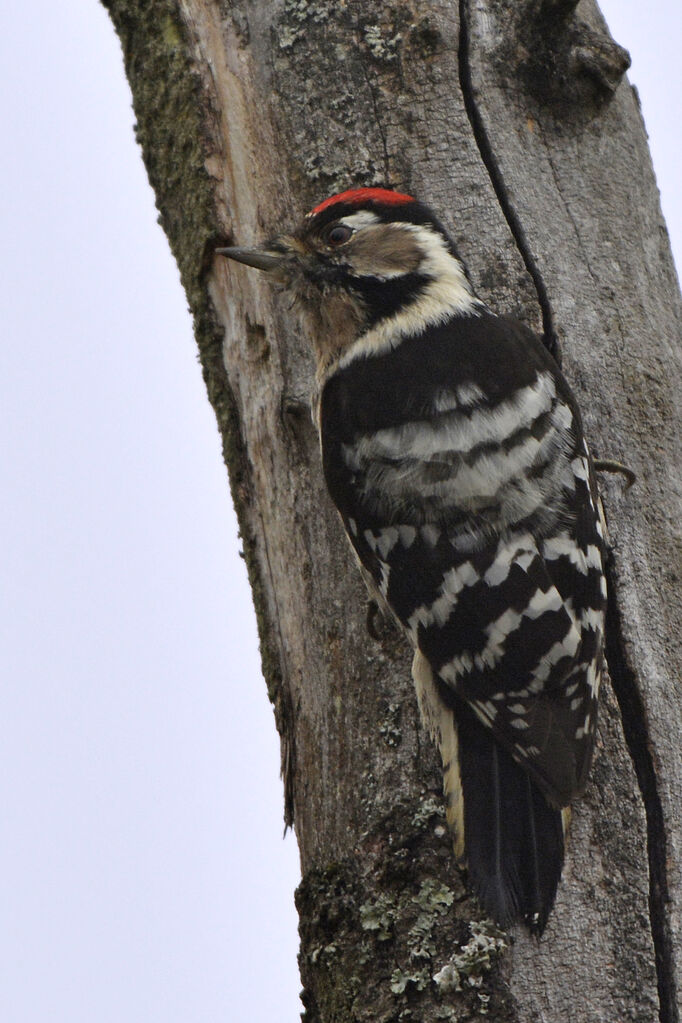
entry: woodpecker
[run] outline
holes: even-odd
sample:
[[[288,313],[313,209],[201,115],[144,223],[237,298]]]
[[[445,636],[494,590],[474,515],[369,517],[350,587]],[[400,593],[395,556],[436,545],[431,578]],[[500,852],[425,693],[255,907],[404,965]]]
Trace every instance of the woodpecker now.
[[[593,752],[603,652],[606,595],[604,529],[595,477],[574,395],[542,340],[517,320],[494,314],[475,292],[452,239],[431,210],[412,196],[381,188],[359,188],[333,195],[314,208],[298,230],[255,249],[224,247],[219,254],[264,271],[292,292],[307,316],[317,363],[315,411],[325,480],[371,594],[396,621],[414,647],[413,674],[422,719],[439,746],[443,763],[445,800],[456,856],[484,910],[504,928],[521,919],[534,934],[543,933],[561,876],[568,805],[583,791]]]

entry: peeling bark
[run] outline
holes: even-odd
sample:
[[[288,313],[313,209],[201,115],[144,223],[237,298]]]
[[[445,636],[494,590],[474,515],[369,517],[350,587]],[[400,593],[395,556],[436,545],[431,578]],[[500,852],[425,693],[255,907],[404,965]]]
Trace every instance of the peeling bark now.
[[[628,56],[612,42],[594,4],[546,0],[476,0],[379,3],[323,0],[105,0],[123,44],[144,158],[193,313],[209,396],[217,412],[256,605],[264,672],[282,742],[287,822],[295,825],[302,860],[300,962],[307,1022],[471,1019],[486,1014],[497,1021],[677,1023],[680,985],[682,724],[680,691],[679,396],[681,304],[642,125],[633,92],[622,76]],[[212,257],[218,243],[249,243],[293,223],[322,197],[350,185],[390,184],[430,202],[450,229],[479,292],[496,311],[517,314],[563,351],[564,368],[580,399],[594,453],[623,460],[639,474],[636,489],[610,478],[603,484],[613,545],[609,659],[613,688],[605,686],[595,764],[586,796],[575,808],[568,858],[554,913],[540,942],[519,931],[510,939],[486,925],[454,866],[444,826],[437,758],[418,721],[405,643],[388,628],[376,643],[366,633],[362,585],[322,484],[317,441],[309,416],[312,356],[284,295],[275,295],[257,275]]]

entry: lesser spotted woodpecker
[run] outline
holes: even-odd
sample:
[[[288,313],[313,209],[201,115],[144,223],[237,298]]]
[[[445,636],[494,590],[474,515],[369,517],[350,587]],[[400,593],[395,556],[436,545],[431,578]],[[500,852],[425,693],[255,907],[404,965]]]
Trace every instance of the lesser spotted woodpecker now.
[[[277,238],[261,249],[225,248],[222,255],[268,272],[292,291],[307,311],[317,362],[316,412],[325,480],[371,593],[394,617],[414,648],[413,673],[421,715],[442,753],[447,814],[456,855],[484,909],[503,927],[521,917],[533,932],[543,932],[563,867],[565,808],[584,788],[593,750],[603,651],[605,601],[604,540],[597,489],[576,400],[545,344],[520,322],[493,313],[474,291],[454,243],[430,209],[410,196],[377,187],[345,191],[319,204],[294,234]]]

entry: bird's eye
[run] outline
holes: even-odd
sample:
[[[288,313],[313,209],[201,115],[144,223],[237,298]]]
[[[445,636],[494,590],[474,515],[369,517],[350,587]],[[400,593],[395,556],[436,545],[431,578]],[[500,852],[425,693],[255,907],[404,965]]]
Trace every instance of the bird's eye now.
[[[334,247],[338,246],[348,241],[351,237],[353,233],[353,229],[341,223],[331,227],[326,234],[325,239],[326,243]]]

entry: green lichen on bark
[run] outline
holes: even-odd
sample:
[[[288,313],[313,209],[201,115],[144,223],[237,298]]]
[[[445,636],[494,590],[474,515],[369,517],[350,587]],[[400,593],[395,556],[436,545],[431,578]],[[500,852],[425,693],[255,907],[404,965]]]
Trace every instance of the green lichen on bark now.
[[[204,164],[213,149],[207,126],[211,122],[210,105],[191,62],[184,24],[176,0],[102,0],[121,40],[126,73],[131,88],[136,119],[135,131],[159,213],[159,221],[169,240],[193,318],[204,380],[217,418],[257,616],[262,665],[280,733],[284,735],[287,714],[281,682],[281,668],[270,637],[259,570],[255,554],[255,541],[249,530],[245,510],[250,500],[250,472],[236,404],[223,362],[223,331],[217,320],[205,286],[204,274],[216,246],[225,239],[217,231],[218,218],[215,203],[215,189]],[[292,811],[289,793],[285,817],[290,824]]]
[[[477,908],[453,865],[449,841],[431,815],[421,815],[417,806],[400,806],[361,840],[356,856],[306,874],[296,896],[301,922],[301,950],[299,961],[303,981],[304,1023],[392,1021],[464,1021],[488,1014],[501,1023],[514,1018],[512,1004],[499,972],[490,969],[505,947],[502,934],[484,921],[468,925],[462,917],[478,917]],[[443,982],[445,968],[450,983]]]

